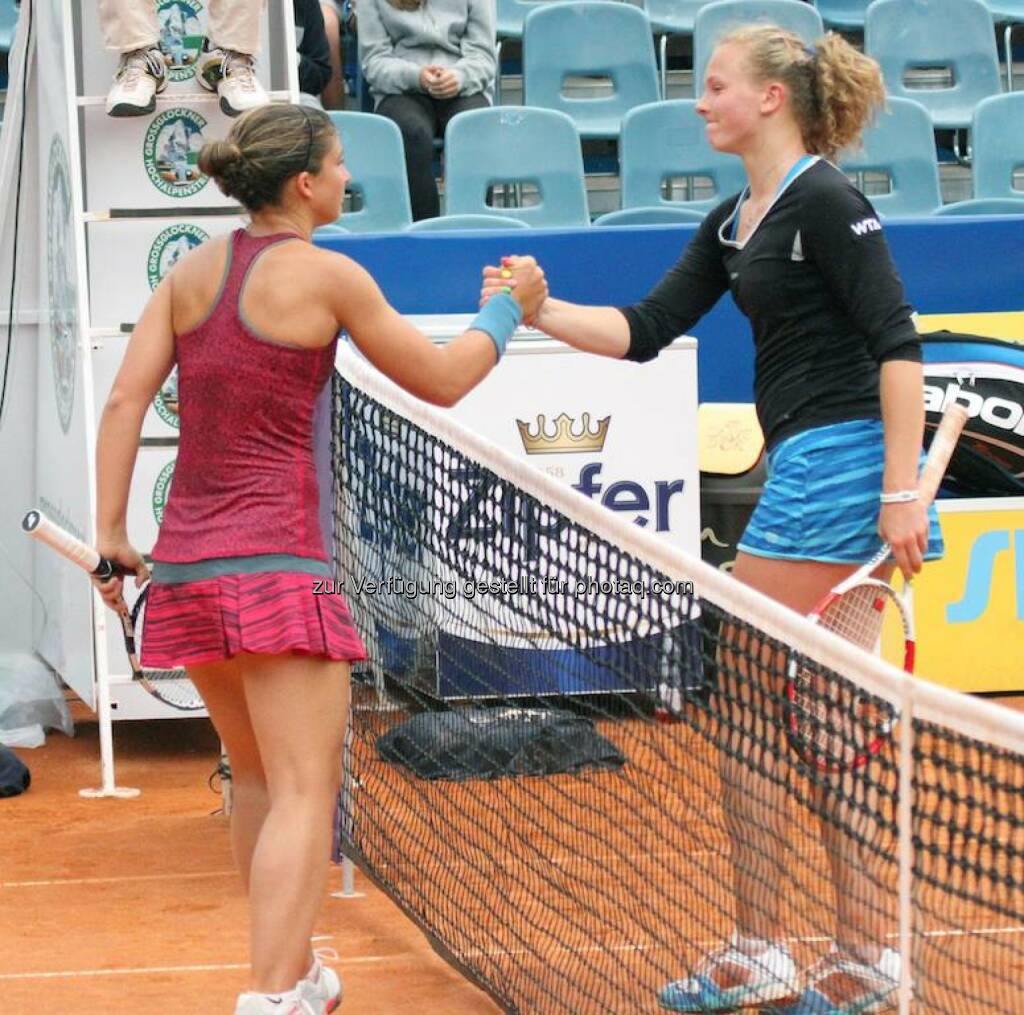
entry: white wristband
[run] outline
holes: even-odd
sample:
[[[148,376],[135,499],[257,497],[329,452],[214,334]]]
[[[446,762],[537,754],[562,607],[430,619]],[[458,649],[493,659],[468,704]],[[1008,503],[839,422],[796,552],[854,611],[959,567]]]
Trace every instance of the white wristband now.
[[[880,494],[880,502],[883,504],[907,503],[919,500],[919,490],[913,489]]]

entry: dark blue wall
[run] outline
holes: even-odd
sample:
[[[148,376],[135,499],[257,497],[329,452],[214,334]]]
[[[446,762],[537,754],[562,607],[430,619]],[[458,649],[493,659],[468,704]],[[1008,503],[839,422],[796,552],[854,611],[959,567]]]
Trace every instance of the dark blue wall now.
[[[403,314],[468,313],[476,310],[481,266],[496,263],[503,254],[532,254],[544,266],[553,295],[576,302],[621,305],[640,299],[676,259],[697,227],[691,225],[561,231],[535,230],[496,234],[466,233],[431,233],[333,237],[320,244],[351,256],[374,275],[390,302]],[[912,305],[922,314],[1024,310],[1024,217],[886,220],[886,233]],[[752,350],[747,323],[728,296],[692,330],[699,340],[699,392],[701,401],[748,401],[752,399]]]

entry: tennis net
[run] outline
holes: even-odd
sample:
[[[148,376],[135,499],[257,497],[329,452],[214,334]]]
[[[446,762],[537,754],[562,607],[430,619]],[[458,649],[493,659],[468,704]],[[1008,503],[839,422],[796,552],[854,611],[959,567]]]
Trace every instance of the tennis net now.
[[[836,940],[844,952],[872,957],[887,947],[904,957],[890,1004],[903,1012],[1019,1012],[1024,994],[1024,725],[1014,713],[910,678],[514,459],[442,413],[411,399],[343,348],[334,382],[334,539],[339,581],[324,592],[343,591],[371,657],[356,669],[338,845],[406,910],[444,956],[509,1012],[633,1013],[659,1010],[660,991],[730,939],[735,925],[786,941],[799,971],[827,966]],[[791,745],[786,675],[796,663],[814,672],[819,693],[900,716],[890,743],[855,771],[832,772],[806,762]]]

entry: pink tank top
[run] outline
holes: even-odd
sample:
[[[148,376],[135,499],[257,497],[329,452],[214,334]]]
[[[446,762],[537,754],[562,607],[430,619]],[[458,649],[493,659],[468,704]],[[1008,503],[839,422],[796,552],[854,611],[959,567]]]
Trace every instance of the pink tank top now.
[[[320,522],[320,491],[314,453],[314,418],[318,399],[332,373],[337,339],[321,349],[290,347],[259,336],[241,317],[239,300],[250,266],[266,248],[293,237],[290,233],[254,238],[239,229],[231,235],[226,275],[216,302],[206,319],[190,332],[176,337],[180,426],[180,442],[169,498],[152,558],[172,564],[262,554],[285,554],[327,560]]]

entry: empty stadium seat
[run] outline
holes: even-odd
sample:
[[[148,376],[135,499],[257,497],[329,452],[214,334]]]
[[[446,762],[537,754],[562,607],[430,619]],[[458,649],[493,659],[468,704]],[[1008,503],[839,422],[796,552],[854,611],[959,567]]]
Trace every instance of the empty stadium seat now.
[[[983,0],[993,16],[995,24],[1004,26],[1004,55],[1007,72],[1007,90],[1012,92],[1014,88],[1012,47],[1012,37],[1015,27],[1024,26],[1024,0]]]
[[[668,209],[685,208],[704,214],[730,195],[741,191],[747,182],[743,162],[737,156],[718,152],[707,142],[704,120],[696,113],[694,100],[671,100],[645,105],[632,110],[624,117],[620,142],[620,172],[623,209],[655,206]],[[682,202],[666,200],[662,192],[666,178],[710,178],[714,186],[714,195],[709,198]]]
[[[523,107],[495,107],[458,113],[448,124],[445,139],[445,210],[450,214],[498,214],[515,218],[532,226],[569,227],[590,225],[579,133],[571,118],[561,111]],[[489,190],[497,186],[519,186],[535,184],[539,192],[539,204],[523,207],[495,207],[487,203]]]
[[[694,90],[698,97],[702,92],[707,64],[718,38],[740,24],[752,22],[771,23],[792,31],[807,43],[812,43],[824,34],[822,18],[816,9],[801,0],[718,0],[699,9],[696,19],[694,33]]]
[[[573,118],[583,139],[617,139],[623,115],[635,106],[659,99],[657,71],[650,23],[643,10],[626,3],[603,0],[579,0],[575,2],[541,4],[528,14],[524,28],[524,105],[557,110]],[[611,78],[613,95],[594,98],[570,98],[562,93],[568,76]]]
[[[860,173],[885,171],[889,176],[891,188],[889,193],[868,196],[880,216],[927,215],[937,210],[942,203],[934,134],[928,111],[919,103],[910,99],[890,98],[872,125],[864,133],[860,148],[841,155],[840,164],[844,171]]]
[[[529,228],[525,222],[507,215],[495,214],[458,214],[422,219],[409,226],[407,231],[426,232],[449,231],[525,229]]]
[[[659,41],[660,94],[662,98],[667,98],[667,43],[671,35],[693,36],[697,12],[713,0],[645,0],[644,6],[648,15],[653,30]]]
[[[0,0],[0,52],[8,53],[12,47],[18,18],[19,8],[15,5],[14,0]]]
[[[339,132],[344,148],[346,166],[352,177],[348,185],[349,192],[359,192],[362,202],[361,210],[344,214],[339,225],[351,232],[379,232],[405,229],[413,220],[405,165],[404,146],[400,130],[394,122],[376,114],[351,111],[333,111],[328,114]]]
[[[939,209],[936,214],[944,216],[1005,214],[1024,215],[1024,194],[1022,198],[1010,198],[972,199],[949,204]]]
[[[814,0],[815,5],[826,27],[847,32],[855,31],[863,32],[867,8],[872,0]]]
[[[868,9],[865,30],[865,51],[881,64],[888,94],[893,96],[918,100],[928,110],[935,128],[966,129],[970,127],[973,111],[978,102],[1001,91],[996,47],[991,14],[981,0],[875,0]],[[909,72],[926,68],[949,68],[953,77],[951,87],[909,87],[906,77]]]
[[[1024,191],[1014,188],[1014,170],[1024,170],[1024,92],[989,97],[981,101],[976,108],[972,122],[973,158],[973,196],[977,199],[1024,199]]]
[[[608,213],[597,218],[594,222],[593,226],[624,226],[662,224],[699,223],[704,217],[703,213],[690,208],[676,208],[669,206],[653,206],[624,209]]]

